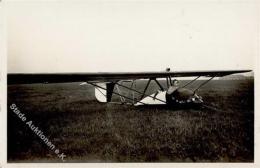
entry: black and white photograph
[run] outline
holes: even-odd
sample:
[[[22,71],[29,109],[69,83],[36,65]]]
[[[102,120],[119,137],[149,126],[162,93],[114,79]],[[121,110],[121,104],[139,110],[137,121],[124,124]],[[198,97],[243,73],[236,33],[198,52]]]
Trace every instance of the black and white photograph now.
[[[256,61],[259,54],[259,5],[257,1],[222,1],[197,0],[193,1],[169,0],[121,0],[89,0],[85,1],[53,0],[39,1],[24,0],[0,2],[6,41],[6,104],[0,108],[6,115],[6,158],[7,165],[30,163],[38,164],[95,163],[215,163],[242,163],[253,164],[257,162],[255,133],[260,129],[255,127],[256,121],[256,76],[257,72]]]

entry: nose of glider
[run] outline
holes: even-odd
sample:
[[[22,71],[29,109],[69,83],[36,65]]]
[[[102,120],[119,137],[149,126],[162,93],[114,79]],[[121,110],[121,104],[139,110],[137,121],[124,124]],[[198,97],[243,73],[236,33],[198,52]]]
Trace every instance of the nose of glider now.
[[[192,104],[196,105],[204,103],[203,102],[202,97],[198,95],[191,90],[185,88],[181,88],[174,87],[170,88],[169,88],[166,94],[166,100],[167,104],[172,105],[182,105],[187,104],[192,105]]]
[[[196,104],[200,104],[203,103],[202,97],[196,94],[194,94],[190,99],[190,101]]]

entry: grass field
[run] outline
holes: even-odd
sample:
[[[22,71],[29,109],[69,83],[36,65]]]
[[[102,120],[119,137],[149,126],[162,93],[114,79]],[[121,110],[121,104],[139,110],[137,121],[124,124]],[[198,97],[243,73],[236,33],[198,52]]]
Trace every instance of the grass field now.
[[[125,105],[107,104],[98,103],[94,96],[94,88],[87,85],[79,87],[79,83],[53,84],[8,85],[8,105],[15,103],[21,112],[25,114],[27,120],[32,120],[35,125],[40,128],[50,141],[66,155],[65,162],[195,162],[254,162],[254,80],[215,80],[200,89],[199,93],[204,99],[205,105],[197,109],[172,109],[165,107],[137,107]],[[9,108],[8,113],[8,162],[62,162],[54,152],[50,150],[42,140]],[[142,90],[145,81],[140,81],[137,88]],[[152,85],[150,91],[154,91],[156,86]]]

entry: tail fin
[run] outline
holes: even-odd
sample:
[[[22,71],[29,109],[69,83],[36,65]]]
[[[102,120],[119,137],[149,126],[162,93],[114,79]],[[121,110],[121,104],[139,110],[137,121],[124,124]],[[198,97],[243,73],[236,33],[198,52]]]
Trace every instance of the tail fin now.
[[[111,102],[113,92],[115,84],[115,83],[110,82],[108,83],[96,83],[97,86],[100,86],[100,89],[99,87],[95,87],[95,95],[96,99],[100,102]]]

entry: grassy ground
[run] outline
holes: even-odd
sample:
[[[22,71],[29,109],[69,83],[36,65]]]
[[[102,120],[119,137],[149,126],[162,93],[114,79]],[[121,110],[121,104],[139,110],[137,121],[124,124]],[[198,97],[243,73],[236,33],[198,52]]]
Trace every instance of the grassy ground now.
[[[206,105],[198,109],[171,109],[164,107],[136,107],[124,105],[106,104],[98,103],[94,97],[94,89],[90,86],[79,86],[79,83],[57,84],[8,85],[8,105],[15,103],[28,120],[32,120],[34,124],[40,128],[56,147],[66,154],[66,162],[73,162],[194,162],[252,162],[254,158],[254,85],[253,80],[242,80],[240,81],[212,81],[200,90],[200,94],[204,99]],[[29,129],[27,125],[18,118],[15,113],[8,109],[8,162],[61,162],[54,152],[49,149],[38,136]],[[138,89],[142,89],[145,81],[140,81]],[[150,91],[155,90],[155,85],[152,85]]]

